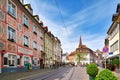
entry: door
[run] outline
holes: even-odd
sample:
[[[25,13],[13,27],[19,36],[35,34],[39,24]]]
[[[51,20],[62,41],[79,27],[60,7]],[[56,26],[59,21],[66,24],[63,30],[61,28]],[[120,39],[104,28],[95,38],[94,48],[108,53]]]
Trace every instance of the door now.
[[[44,68],[43,59],[40,59],[40,68]]]

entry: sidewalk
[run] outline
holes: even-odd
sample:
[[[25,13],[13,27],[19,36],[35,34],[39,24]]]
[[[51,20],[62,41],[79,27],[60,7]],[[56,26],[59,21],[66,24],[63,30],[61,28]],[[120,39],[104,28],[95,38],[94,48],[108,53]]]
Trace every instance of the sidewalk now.
[[[22,78],[34,76],[39,75],[45,74],[45,73],[56,70],[57,69],[35,69],[37,70],[27,71],[16,72],[10,73],[4,73],[0,74],[0,80],[21,80]]]

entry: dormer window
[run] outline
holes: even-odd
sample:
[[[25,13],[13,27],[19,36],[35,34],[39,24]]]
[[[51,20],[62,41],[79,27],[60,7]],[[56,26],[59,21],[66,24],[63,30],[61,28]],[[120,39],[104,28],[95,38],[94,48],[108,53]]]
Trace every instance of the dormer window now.
[[[14,17],[16,18],[16,6],[9,0],[8,1],[8,13]]]
[[[30,4],[26,4],[24,5],[27,10],[32,14],[33,14],[33,9],[32,9]]]
[[[34,17],[39,23],[39,16],[38,15],[34,15]]]

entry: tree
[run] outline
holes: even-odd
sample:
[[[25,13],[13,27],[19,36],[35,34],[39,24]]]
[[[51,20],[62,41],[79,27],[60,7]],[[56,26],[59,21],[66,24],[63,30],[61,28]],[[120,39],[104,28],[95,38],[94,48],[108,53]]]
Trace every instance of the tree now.
[[[76,52],[76,59],[77,63],[80,63],[81,60],[85,60],[86,58],[85,57],[85,53],[81,52]]]

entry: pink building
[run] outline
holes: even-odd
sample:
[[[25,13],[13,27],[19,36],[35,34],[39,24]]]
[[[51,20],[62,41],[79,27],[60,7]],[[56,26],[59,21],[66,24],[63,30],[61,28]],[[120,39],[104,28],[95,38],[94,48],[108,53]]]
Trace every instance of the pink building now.
[[[44,61],[42,56],[44,55],[43,50],[44,52],[44,32],[43,23],[41,22],[39,22],[39,16],[35,15],[34,17],[33,12],[33,11],[30,4],[26,4],[26,5],[23,4],[23,0],[0,0],[0,73],[9,72],[13,72],[23,70],[27,69],[26,68],[25,64],[29,63],[31,64],[33,69],[37,69],[43,66],[43,61]]]

